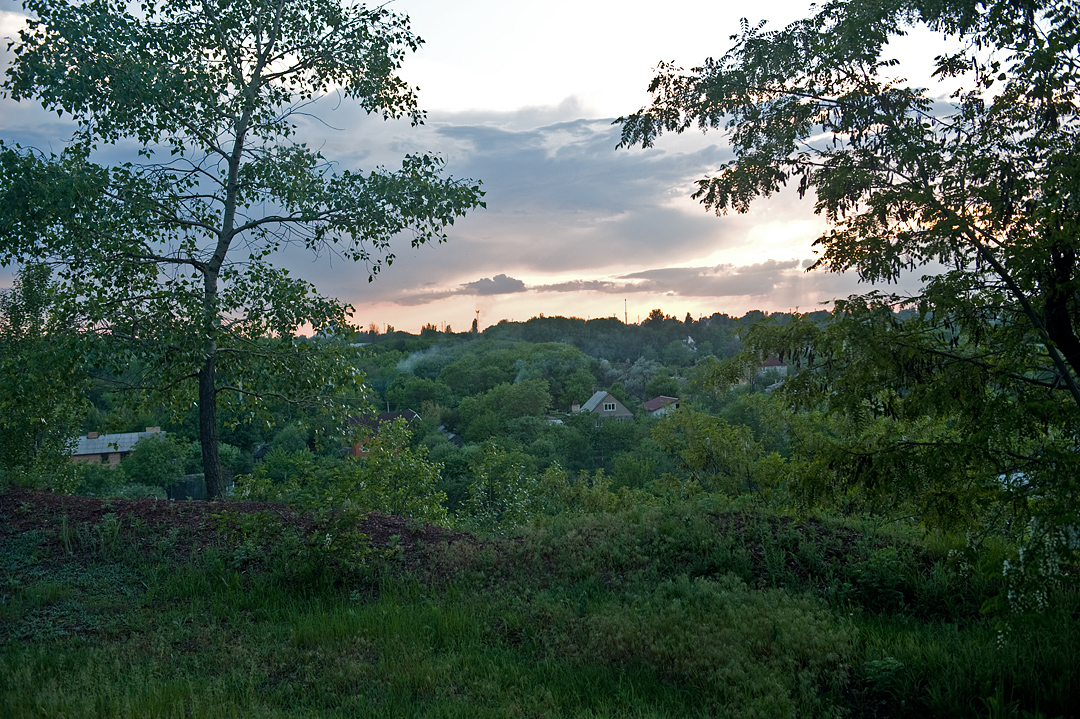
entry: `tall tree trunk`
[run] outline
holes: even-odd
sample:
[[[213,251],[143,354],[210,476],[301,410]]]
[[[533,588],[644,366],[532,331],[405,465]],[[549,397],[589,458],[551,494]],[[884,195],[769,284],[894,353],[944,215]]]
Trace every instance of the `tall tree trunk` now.
[[[198,375],[199,385],[199,427],[204,473],[208,500],[215,500],[221,497],[225,489],[220,465],[218,441],[216,407],[215,354],[211,353],[207,357]]]
[[[205,339],[204,352],[205,357],[203,365],[198,372],[199,392],[199,428],[205,481],[208,501],[220,499],[225,489],[220,464],[217,427],[216,396],[216,364],[217,290],[217,267],[205,271],[204,282],[203,335]]]
[[[1051,249],[1052,270],[1044,281],[1045,323],[1048,336],[1061,352],[1073,371],[1080,377],[1080,340],[1077,336],[1070,311],[1069,301],[1074,295],[1074,276],[1076,269],[1076,252],[1070,247],[1055,247]]]

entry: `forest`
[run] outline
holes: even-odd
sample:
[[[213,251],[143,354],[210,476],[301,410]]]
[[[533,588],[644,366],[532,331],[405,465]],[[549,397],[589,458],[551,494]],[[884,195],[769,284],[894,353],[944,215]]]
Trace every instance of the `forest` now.
[[[276,478],[289,466],[351,466],[356,463],[351,448],[375,435],[378,442],[392,435],[429,465],[438,465],[436,486],[425,491],[445,494],[441,503],[451,514],[461,510],[483,466],[495,457],[533,480],[555,466],[573,476],[603,477],[614,486],[643,490],[664,475],[713,491],[721,480],[740,484],[732,470],[714,464],[692,468],[681,459],[677,436],[685,431],[672,417],[662,423],[645,411],[645,401],[664,396],[696,409],[690,422],[709,417],[754,433],[742,462],[791,450],[770,428],[755,397],[780,381],[785,366],[759,369],[724,392],[716,391],[713,379],[722,359],[734,358],[742,349],[739,333],[767,316],[757,311],[736,319],[719,313],[699,320],[673,318],[656,309],[641,325],[626,325],[615,319],[582,320],[548,316],[519,323],[503,321],[481,332],[441,332],[432,326],[417,335],[395,331],[385,333],[359,332],[348,338],[312,338],[312,342],[342,343],[351,348],[353,365],[365,379],[364,409],[339,426],[327,424],[327,417],[284,402],[268,411],[274,422],[252,422],[242,402],[233,414],[222,413],[221,453],[234,497],[255,492],[243,479],[233,487],[234,477]],[[128,404],[123,378],[97,381],[87,394],[90,407],[82,421],[81,433],[135,431],[150,425],[163,429],[162,438],[148,438],[115,467],[95,463],[75,464],[67,481],[80,494],[165,497],[172,481],[201,472],[197,417],[193,409],[178,415]],[[635,415],[612,423],[579,408],[600,389],[610,393]],[[387,425],[397,418],[404,424],[396,433],[380,425],[380,414]],[[786,324],[792,315],[776,314],[770,321]]]

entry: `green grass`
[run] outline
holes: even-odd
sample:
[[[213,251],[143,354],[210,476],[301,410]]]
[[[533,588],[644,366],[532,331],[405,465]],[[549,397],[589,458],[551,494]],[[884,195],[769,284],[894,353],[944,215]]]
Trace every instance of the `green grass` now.
[[[300,571],[304,557],[258,562],[229,544],[182,556],[131,551],[122,529],[67,527],[74,553],[48,550],[47,533],[9,538],[0,549],[5,576],[0,590],[0,717],[594,717],[1075,716],[1080,704],[1078,598],[1061,590],[1049,614],[1001,632],[996,618],[980,614],[981,603],[998,589],[995,578],[957,555],[955,541],[924,541],[908,531],[872,532],[833,519],[808,522],[702,503],[551,520],[498,543],[432,548],[427,565],[414,574],[374,552],[366,565],[344,565],[349,571]]]

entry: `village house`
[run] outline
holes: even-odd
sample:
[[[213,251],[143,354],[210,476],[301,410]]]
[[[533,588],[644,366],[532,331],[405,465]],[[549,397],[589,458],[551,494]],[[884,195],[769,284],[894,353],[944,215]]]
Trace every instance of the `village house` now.
[[[166,433],[161,431],[160,427],[148,427],[142,432],[134,432],[107,434],[100,434],[96,432],[90,432],[80,438],[71,458],[74,462],[95,463],[106,464],[113,467],[119,465],[121,459],[131,453],[137,443],[142,439],[153,436],[164,437]]]
[[[581,406],[580,411],[589,412],[597,416],[597,427],[602,420],[613,418],[619,421],[633,420],[633,413],[622,404],[618,399],[608,392],[601,390],[595,393],[585,404]]]
[[[788,372],[788,367],[776,354],[770,354],[763,363],[759,373],[762,376],[771,371],[774,371],[782,377],[786,377]]]
[[[644,403],[644,407],[646,411],[651,417],[658,418],[668,414],[679,408],[680,402],[678,398],[663,396],[659,396]]]

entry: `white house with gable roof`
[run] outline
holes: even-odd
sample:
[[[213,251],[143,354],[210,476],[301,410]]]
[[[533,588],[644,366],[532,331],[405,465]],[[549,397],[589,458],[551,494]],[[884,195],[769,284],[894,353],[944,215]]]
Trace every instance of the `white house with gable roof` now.
[[[602,390],[596,392],[580,409],[584,412],[589,412],[597,416],[597,423],[610,417],[622,422],[633,418],[633,413],[622,404],[618,399],[608,392]]]

